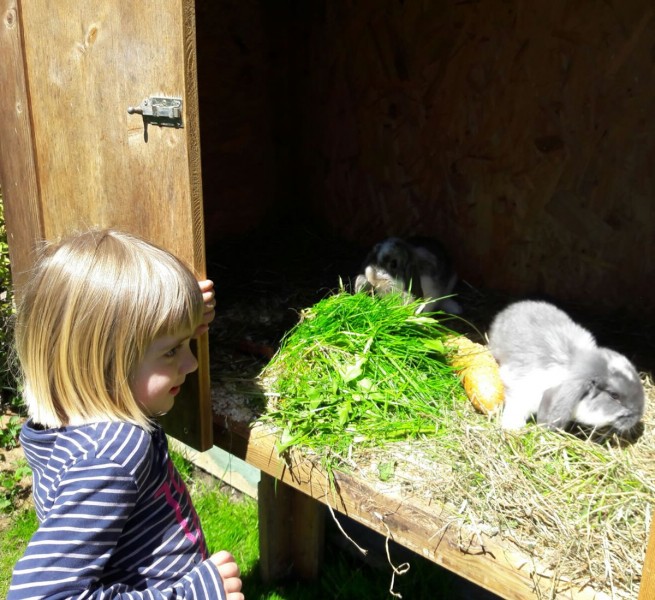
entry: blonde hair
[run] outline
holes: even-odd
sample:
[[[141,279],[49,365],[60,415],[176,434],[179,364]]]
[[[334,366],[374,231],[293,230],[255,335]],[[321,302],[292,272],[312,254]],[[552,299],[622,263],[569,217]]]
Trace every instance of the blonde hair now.
[[[174,334],[182,329],[195,330],[202,320],[203,300],[196,278],[182,262],[170,253],[133,235],[113,230],[92,230],[70,236],[59,243],[45,246],[29,282],[22,291],[17,308],[15,335],[16,351],[23,377],[25,402],[30,416],[37,423],[48,428],[106,420],[131,422],[150,430],[152,423],[134,397],[130,387],[130,380],[149,346],[158,336]]]

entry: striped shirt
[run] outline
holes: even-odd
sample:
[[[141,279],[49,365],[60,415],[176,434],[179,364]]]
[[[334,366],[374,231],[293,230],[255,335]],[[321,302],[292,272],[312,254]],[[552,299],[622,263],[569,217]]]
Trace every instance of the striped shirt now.
[[[166,437],[159,425],[151,434],[132,424],[107,422],[42,431],[29,422],[22,428],[20,440],[33,474],[33,493],[39,527],[14,570],[8,600],[64,599],[177,600],[223,600],[225,596],[217,567],[208,560],[205,539],[186,487],[170,459]]]

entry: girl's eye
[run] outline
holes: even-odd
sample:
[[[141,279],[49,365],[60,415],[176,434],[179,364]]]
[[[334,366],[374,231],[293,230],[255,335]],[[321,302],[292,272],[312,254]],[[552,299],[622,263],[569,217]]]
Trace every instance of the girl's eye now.
[[[173,358],[177,353],[181,345],[178,345],[167,352],[163,355],[167,358]]]

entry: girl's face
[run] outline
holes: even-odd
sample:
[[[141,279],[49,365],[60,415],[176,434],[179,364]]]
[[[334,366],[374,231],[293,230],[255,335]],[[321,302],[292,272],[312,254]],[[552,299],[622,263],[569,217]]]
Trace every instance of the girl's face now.
[[[198,363],[190,348],[190,343],[192,332],[182,332],[176,335],[164,336],[155,339],[146,352],[142,361],[138,366],[131,382],[130,387],[137,401],[145,410],[148,415],[153,416],[166,414],[173,406],[175,397],[178,393],[187,375],[197,369]]]

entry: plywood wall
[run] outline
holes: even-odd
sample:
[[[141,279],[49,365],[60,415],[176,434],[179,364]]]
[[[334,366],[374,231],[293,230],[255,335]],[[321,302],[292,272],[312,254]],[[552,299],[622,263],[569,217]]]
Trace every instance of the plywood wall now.
[[[301,215],[316,216],[345,238],[368,244],[385,235],[411,233],[438,235],[449,246],[463,276],[474,285],[519,294],[543,293],[565,302],[603,311],[655,316],[654,254],[655,198],[655,6],[648,0],[612,2],[553,0],[504,0],[466,1],[372,0],[334,1],[279,2],[277,13],[255,1],[221,12],[224,24],[221,60],[232,68],[223,108],[232,102],[232,129],[224,127],[225,152],[238,151],[245,175],[237,199],[260,215],[275,208],[271,190],[298,191],[297,208]],[[235,178],[227,173],[223,188],[228,192]],[[234,10],[249,11],[247,19],[235,15]],[[238,107],[227,93],[243,98]],[[250,172],[246,156],[253,154]],[[203,136],[203,154],[209,149]]]
[[[651,110],[655,104],[655,22],[653,4],[646,0],[615,3],[550,1],[432,2],[371,2],[329,3],[312,39],[312,73],[321,73],[306,90],[318,112],[310,116],[319,142],[317,152],[311,152],[315,139],[306,139],[316,209],[349,237],[373,238],[400,231],[435,233],[443,237],[455,255],[464,276],[476,283],[519,293],[540,291],[568,301],[654,311],[655,125]]]
[[[220,0],[216,2],[196,2],[200,120],[202,145],[203,187],[206,206],[205,221],[209,245],[217,238],[239,236],[263,225],[269,215],[276,212],[276,205],[284,194],[287,159],[285,146],[295,134],[290,135],[288,130],[281,134],[288,112],[287,95],[288,69],[288,2],[263,3],[258,0]]]

